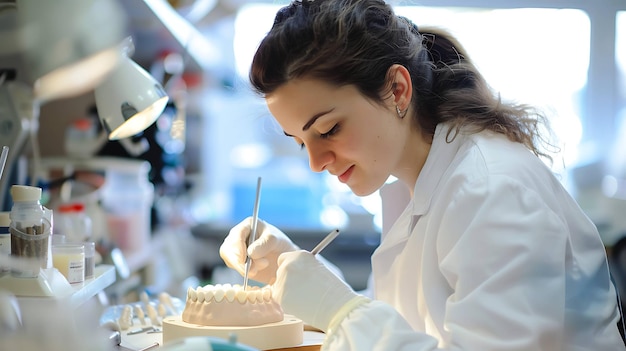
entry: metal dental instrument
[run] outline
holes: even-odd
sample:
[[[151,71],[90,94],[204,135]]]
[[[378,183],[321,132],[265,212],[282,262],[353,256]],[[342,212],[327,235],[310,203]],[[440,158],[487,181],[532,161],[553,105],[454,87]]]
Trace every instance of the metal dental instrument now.
[[[134,335],[156,330],[154,326],[148,326],[150,327],[145,327],[137,329],[132,330],[127,332],[126,334],[129,335]]]
[[[3,146],[1,155],[0,156],[0,178],[2,178],[2,176],[6,163],[8,157],[9,147],[7,146]]]
[[[315,255],[319,253],[336,238],[339,234],[339,229],[334,229],[336,230],[331,231],[320,243],[311,250],[311,254]]]
[[[260,198],[261,184],[261,177],[258,177],[257,181],[256,196],[253,210],[253,214],[251,228],[251,232],[248,241],[247,248],[256,240],[257,229],[258,223],[258,215]],[[244,291],[247,289],[248,283],[249,278],[248,278],[250,266],[251,266],[251,261],[250,257],[246,254],[245,269],[243,289]]]

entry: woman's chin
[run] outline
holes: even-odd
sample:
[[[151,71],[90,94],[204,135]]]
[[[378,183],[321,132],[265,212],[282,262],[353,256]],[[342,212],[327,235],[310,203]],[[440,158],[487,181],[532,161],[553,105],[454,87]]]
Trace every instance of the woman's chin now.
[[[372,186],[365,187],[356,185],[347,184],[348,186],[354,194],[360,197],[363,197],[368,196],[372,194],[380,188],[381,187],[370,187]]]

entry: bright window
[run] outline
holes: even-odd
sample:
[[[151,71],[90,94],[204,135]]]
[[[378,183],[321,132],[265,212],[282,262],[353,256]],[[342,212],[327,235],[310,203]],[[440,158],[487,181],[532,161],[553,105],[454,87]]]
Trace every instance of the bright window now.
[[[494,90],[500,92],[503,100],[512,100],[541,107],[551,118],[551,122],[559,140],[566,145],[562,148],[566,152],[574,152],[581,136],[580,112],[578,106],[578,96],[586,84],[589,61],[589,40],[590,26],[589,19],[583,11],[563,9],[503,9],[499,10],[399,7],[396,11],[422,26],[436,26],[448,29],[458,38]],[[575,161],[576,155],[564,153],[565,163],[570,164]]]

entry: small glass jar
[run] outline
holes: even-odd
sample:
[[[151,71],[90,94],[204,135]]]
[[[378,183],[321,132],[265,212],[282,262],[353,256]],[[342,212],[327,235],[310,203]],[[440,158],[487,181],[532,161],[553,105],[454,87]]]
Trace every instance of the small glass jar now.
[[[52,232],[51,228],[52,218],[52,214],[50,210],[41,205],[40,198],[41,200],[42,189],[38,187],[19,185],[13,185],[10,190],[13,202],[10,213],[11,251],[11,256],[24,257],[40,261],[41,268],[47,269],[53,266],[51,254],[52,240],[51,241]],[[17,277],[30,278],[37,278],[41,269],[30,269],[12,270],[12,274]]]
[[[70,284],[79,284],[84,282],[85,278],[85,249],[83,244],[60,244],[52,246],[53,266],[67,279]]]
[[[84,267],[85,273],[85,281],[89,280],[94,278],[95,264],[95,242],[84,242],[85,256],[85,263]]]

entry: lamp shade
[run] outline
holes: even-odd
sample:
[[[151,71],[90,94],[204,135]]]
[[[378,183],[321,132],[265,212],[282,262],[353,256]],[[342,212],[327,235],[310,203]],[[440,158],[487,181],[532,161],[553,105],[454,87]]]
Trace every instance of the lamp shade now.
[[[95,99],[99,116],[110,140],[121,139],[132,136],[146,129],[161,115],[169,99],[163,87],[147,72],[126,55],[121,55],[121,60],[111,74],[105,78],[95,90]]]
[[[39,101],[43,101],[72,96],[92,90],[115,66],[119,57],[119,43],[126,34],[126,17],[116,0],[58,0],[50,1],[28,0],[16,0],[18,16],[20,24],[19,34],[21,43],[24,49],[30,77],[33,81],[35,98]]]

